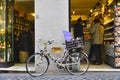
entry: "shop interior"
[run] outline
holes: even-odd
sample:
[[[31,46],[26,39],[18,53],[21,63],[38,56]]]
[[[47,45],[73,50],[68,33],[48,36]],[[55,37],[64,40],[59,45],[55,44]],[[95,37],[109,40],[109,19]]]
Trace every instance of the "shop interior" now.
[[[20,36],[25,27],[27,28],[25,29],[28,29],[30,33],[31,33],[29,37],[33,36],[32,37],[32,42],[33,40],[32,45],[30,41],[29,45],[30,43],[31,45],[28,46],[34,46],[34,0],[24,0],[26,1],[22,0],[15,0],[14,5],[15,9],[14,16],[14,21],[15,19],[14,23],[15,27],[14,25],[14,57],[15,55],[14,59],[15,63],[21,63],[25,62],[28,57],[30,56],[30,52],[25,52],[24,50],[20,50],[20,43],[21,45],[20,40]],[[34,47],[32,47],[33,49],[33,54],[34,52]],[[29,48],[31,47],[25,46]],[[25,38],[28,40],[30,39]],[[25,41],[25,39],[24,41],[23,43],[26,44],[24,43]]]
[[[85,47],[84,51],[89,55],[90,51],[91,39],[90,40],[91,34],[90,36],[89,30],[91,23],[90,21],[94,19],[96,16],[101,15],[102,19],[103,19],[102,24],[104,25],[104,29],[103,44],[102,55],[102,59],[104,66],[100,65],[100,66],[105,67],[105,65],[107,65],[114,68],[118,68],[120,67],[119,60],[120,60],[118,50],[119,47],[118,46],[116,42],[115,44],[115,40],[119,38],[118,37],[114,35],[114,27],[116,27],[115,29],[116,31],[119,27],[118,28],[118,24],[116,21],[114,24],[114,19],[118,18],[118,14],[117,17],[113,17],[115,16],[117,11],[115,11],[119,9],[118,7],[120,2],[118,1],[120,0],[91,0],[93,1],[89,0],[85,1],[86,0],[79,0],[81,1],[75,0],[71,0],[71,10],[70,8],[71,12],[71,32],[74,32],[74,27],[73,27],[75,22],[76,22],[79,17],[81,17],[83,21],[83,27],[85,28],[83,28],[85,40]],[[117,23],[117,28],[116,26]],[[116,51],[117,48],[117,53]],[[96,64],[95,66],[97,66]]]
[[[114,70],[115,72],[115,68],[119,68],[120,66],[120,60],[119,56],[120,54],[118,52],[118,56],[115,56],[116,53],[115,52],[113,46],[115,47],[113,43],[115,40],[113,30],[114,32],[114,7],[115,5],[119,5],[120,2],[117,0],[70,0],[70,27],[69,27],[72,34],[74,35],[73,33],[74,29],[73,25],[79,17],[81,17],[83,21],[84,30],[84,34],[86,42],[85,46],[87,47],[83,50],[85,50],[87,54],[89,54],[90,46],[90,38],[89,29],[90,25],[89,20],[95,17],[96,15],[101,14],[104,20],[104,29],[105,27],[104,34],[104,48],[102,54],[102,56],[103,64],[99,65],[91,65],[90,63],[90,67],[89,71],[91,70],[102,71],[106,70],[110,71]],[[17,44],[18,39],[19,41],[19,36],[21,32],[22,31],[24,26],[29,27],[29,28],[34,34],[34,0],[15,0],[15,4],[14,5],[15,9],[14,18],[15,21],[14,22],[14,56],[15,66],[19,66],[24,64],[25,60],[24,59],[20,61],[20,55],[23,56],[24,57],[26,56],[26,60],[28,56],[29,55],[25,55],[22,51],[19,55],[19,44]],[[119,47],[117,47],[115,48],[118,49],[119,49]],[[116,70],[117,72],[119,69]],[[1,62],[3,61],[1,60],[0,60]],[[118,29],[119,31],[119,28]]]

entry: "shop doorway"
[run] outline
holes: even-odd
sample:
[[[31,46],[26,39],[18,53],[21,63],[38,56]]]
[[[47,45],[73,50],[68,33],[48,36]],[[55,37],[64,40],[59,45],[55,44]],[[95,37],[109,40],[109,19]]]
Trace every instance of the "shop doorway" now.
[[[32,0],[14,0],[14,6],[15,8],[14,13],[15,11],[14,16],[14,62],[17,63],[25,63],[27,59],[30,55],[34,53],[34,39],[35,35],[34,26],[35,28],[34,23],[34,2],[36,1]],[[26,34],[25,31],[26,30],[28,31]],[[28,34],[29,33],[29,36]]]
[[[70,21],[70,30],[72,33],[74,38],[75,34],[74,35],[75,26],[74,28],[75,24],[77,25],[78,18],[79,19],[83,20],[81,22],[80,28],[82,25],[83,31],[82,29],[83,33],[85,45],[85,49],[84,50],[88,55],[89,53],[91,44],[90,43],[90,37],[89,30],[90,24],[88,22],[88,17],[90,17],[91,11],[96,5],[96,3],[99,1],[95,0],[91,0],[93,1],[89,0],[85,1],[87,0],[70,0],[70,18],[71,16]]]

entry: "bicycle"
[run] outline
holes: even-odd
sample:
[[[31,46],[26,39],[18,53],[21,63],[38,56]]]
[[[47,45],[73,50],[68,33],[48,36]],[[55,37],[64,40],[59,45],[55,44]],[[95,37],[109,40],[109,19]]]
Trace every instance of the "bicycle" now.
[[[62,68],[64,69],[69,73],[73,75],[80,75],[85,73],[85,71],[86,73],[89,67],[89,62],[87,54],[84,52],[81,46],[81,45],[80,41],[82,40],[74,40],[66,42],[65,43],[64,45],[66,45],[66,47],[63,52],[64,55],[61,57],[57,59],[58,58],[55,58],[50,54],[51,52],[47,50],[47,46],[52,44],[53,42],[54,44],[54,40],[50,40],[52,41],[42,42],[40,40],[40,44],[41,42],[44,46],[44,49],[39,51],[39,52],[34,54],[29,57],[26,63],[26,70],[28,74],[34,77],[40,76],[46,73],[46,71],[47,71],[50,64],[50,60],[48,59],[50,59],[57,64],[57,67],[61,69]]]

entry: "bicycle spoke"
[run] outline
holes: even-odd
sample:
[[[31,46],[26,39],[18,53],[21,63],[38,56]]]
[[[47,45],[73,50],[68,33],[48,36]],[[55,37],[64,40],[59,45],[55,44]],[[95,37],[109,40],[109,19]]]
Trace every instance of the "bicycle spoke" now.
[[[77,75],[84,74],[87,70],[89,66],[89,62],[87,56],[82,53],[77,53],[75,54],[80,54],[80,56],[73,56],[73,57],[69,55],[68,56],[66,59],[66,67],[67,71],[71,74]]]
[[[39,54],[35,54],[31,56],[28,60],[26,66],[27,71],[30,75],[34,77],[43,75],[47,70],[48,68],[48,62],[46,57],[44,56],[41,57]],[[37,58],[37,61],[34,60]]]

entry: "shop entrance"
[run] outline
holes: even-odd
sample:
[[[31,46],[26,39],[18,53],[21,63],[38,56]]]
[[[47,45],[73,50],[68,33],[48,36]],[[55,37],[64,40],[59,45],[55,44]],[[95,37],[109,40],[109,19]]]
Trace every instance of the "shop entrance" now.
[[[27,59],[30,55],[34,53],[34,34],[35,36],[34,27],[35,27],[34,24],[34,0],[27,0],[25,1],[21,0],[15,0],[14,5],[15,3],[14,20],[14,62],[17,63],[25,63]]]
[[[104,63],[108,65],[116,68],[120,68],[120,60],[119,53],[120,48],[118,46],[120,41],[117,39],[119,38],[117,32],[119,32],[119,20],[115,20],[119,18],[119,9],[120,9],[119,5],[120,1],[116,0],[86,0],[70,0],[70,13],[71,18],[70,23],[71,21],[70,31],[74,33],[76,28],[75,27],[77,26],[74,26],[74,21],[79,22],[78,25],[80,24],[82,25],[78,26],[83,28],[83,29],[85,44],[84,51],[89,55],[89,60],[91,60],[92,65],[93,64],[96,65],[100,64],[99,65],[105,64]],[[90,59],[91,57],[92,54],[93,56],[94,54],[95,59],[92,58],[93,60]],[[78,20],[78,19],[82,19],[82,21],[81,23]],[[95,25],[98,23],[100,25]],[[96,32],[100,32],[101,33],[96,33]],[[86,21],[87,22],[82,22],[84,21]],[[100,26],[102,27],[97,27]],[[91,53],[90,51],[91,48]],[[93,29],[94,27],[94,31]],[[115,29],[115,33],[114,31]],[[99,35],[99,39],[98,37]],[[98,46],[99,44],[99,48]]]

